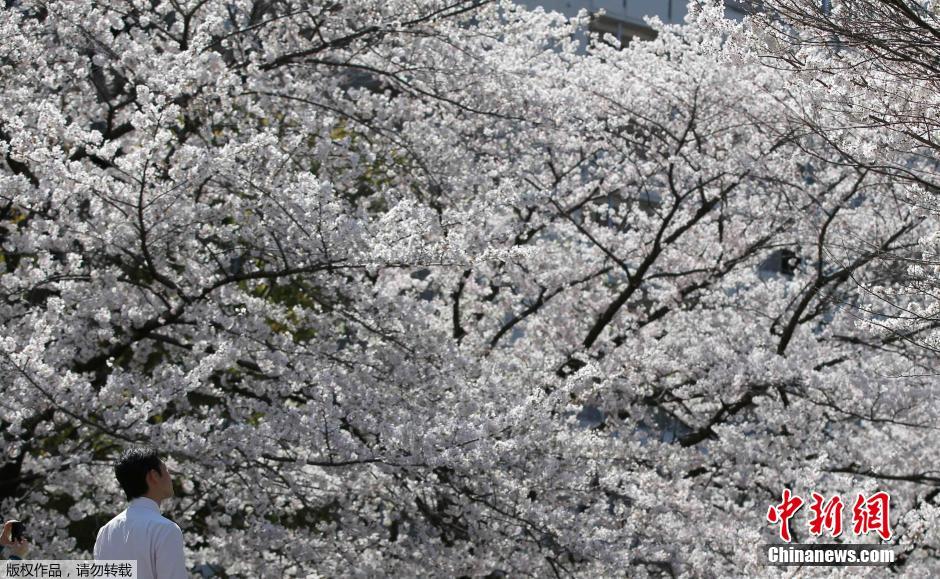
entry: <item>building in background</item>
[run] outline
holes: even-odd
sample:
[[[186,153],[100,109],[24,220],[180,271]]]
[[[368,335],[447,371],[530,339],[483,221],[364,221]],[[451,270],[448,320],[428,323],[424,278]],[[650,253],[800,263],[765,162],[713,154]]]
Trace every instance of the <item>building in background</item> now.
[[[531,8],[540,6],[547,10],[557,11],[569,16],[575,15],[580,9],[585,8],[592,14],[591,29],[598,32],[606,32],[615,36],[623,43],[632,38],[651,39],[656,34],[644,21],[644,16],[657,16],[665,23],[682,23],[687,13],[688,0],[516,0],[521,4]],[[729,18],[741,18],[746,12],[745,1],[725,0],[726,13]],[[603,10],[603,14],[598,13]]]

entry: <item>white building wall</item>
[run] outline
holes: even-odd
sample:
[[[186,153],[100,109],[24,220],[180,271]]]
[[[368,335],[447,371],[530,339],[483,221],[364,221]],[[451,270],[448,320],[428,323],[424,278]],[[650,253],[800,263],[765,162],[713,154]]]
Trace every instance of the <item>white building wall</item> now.
[[[607,20],[625,24],[629,30],[649,30],[644,21],[644,16],[657,16],[665,23],[682,23],[688,11],[688,0],[515,0],[521,4],[532,8],[540,6],[549,11],[557,11],[569,16],[574,16],[581,8],[585,8],[594,15],[603,9]],[[731,18],[741,18],[744,13],[743,3],[735,0],[726,0],[726,15]]]
[[[548,10],[553,10],[561,12],[567,15],[573,15],[582,8],[586,8],[590,13],[596,13],[601,9],[606,10],[607,16],[640,25],[644,23],[643,19],[645,15],[657,15],[665,22],[681,23],[687,11],[685,0],[521,0],[521,4],[532,7],[541,6]]]

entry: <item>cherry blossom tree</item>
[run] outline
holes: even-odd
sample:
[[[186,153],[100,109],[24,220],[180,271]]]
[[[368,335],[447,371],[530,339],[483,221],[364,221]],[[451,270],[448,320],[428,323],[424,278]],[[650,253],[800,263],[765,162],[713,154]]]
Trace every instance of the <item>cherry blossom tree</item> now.
[[[919,378],[936,377],[936,357],[940,325],[937,233],[940,229],[937,172],[940,161],[936,127],[940,92],[936,72],[940,17],[937,2],[909,0],[842,0],[822,3],[800,0],[771,0],[764,2],[743,27],[732,27],[713,18],[712,30],[732,40],[723,48],[741,58],[788,72],[788,98],[780,101],[794,124],[824,143],[831,161],[861,172],[878,174],[896,186],[876,193],[880,203],[907,199],[916,218],[924,222],[917,252],[889,251],[877,258],[887,267],[884,277],[854,279],[865,298],[857,303],[860,324],[882,338],[906,342],[927,350],[926,365],[913,365],[911,372]],[[887,470],[867,469],[858,465],[845,470],[889,484],[913,483],[912,510],[906,517],[919,540],[912,540],[895,568],[905,570],[937,555],[938,537],[925,529],[937,524],[937,481],[925,465],[934,462],[915,452]],[[858,239],[872,248],[877,243],[861,234]],[[925,448],[935,440],[927,436]]]
[[[908,198],[925,216],[935,221],[940,212],[937,196],[940,186],[936,176],[940,160],[937,119],[940,90],[936,57],[940,51],[940,4],[927,0],[844,0],[822,3],[799,0],[773,0],[764,4],[764,11],[755,14],[753,24],[761,33],[758,51],[767,63],[795,73],[793,88],[802,92],[803,101],[814,103],[812,111],[796,111],[796,117],[840,152],[841,161],[869,171],[875,171],[909,183]],[[922,255],[906,258],[910,268],[891,283],[867,288],[872,297],[873,328],[904,335],[919,334],[918,343],[936,353],[940,344],[940,302],[937,297],[938,238],[936,225],[933,233],[922,238]]]
[[[800,102],[787,73],[763,65],[714,8],[694,13],[688,27],[660,27],[657,40],[627,45],[580,40],[586,21],[500,3],[419,1],[371,2],[72,1],[8,3],[0,15],[0,201],[2,208],[0,376],[4,382],[2,511],[29,521],[40,554],[86,556],[98,526],[121,507],[109,463],[128,444],[154,443],[176,463],[179,496],[165,512],[183,527],[189,559],[229,576],[590,576],[761,573],[753,545],[776,536],[764,516],[784,487],[848,494],[887,480],[900,513],[894,531],[913,545],[907,569],[937,568],[923,486],[934,483],[936,401],[929,377],[895,378],[932,367],[928,353],[893,334],[875,335],[856,325],[862,294],[851,281],[877,282],[898,268],[882,255],[912,252],[925,227],[892,175],[841,162],[839,149],[793,120]]]

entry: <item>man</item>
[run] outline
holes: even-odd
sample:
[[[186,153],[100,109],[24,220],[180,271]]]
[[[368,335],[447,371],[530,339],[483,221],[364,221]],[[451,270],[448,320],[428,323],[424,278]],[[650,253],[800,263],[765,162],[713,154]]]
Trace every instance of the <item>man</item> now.
[[[124,452],[115,467],[115,475],[129,501],[127,508],[99,530],[94,548],[94,560],[137,560],[138,579],[181,579],[190,577],[185,564],[183,537],[180,526],[160,515],[160,502],[174,495],[170,473],[154,448],[132,448]]]

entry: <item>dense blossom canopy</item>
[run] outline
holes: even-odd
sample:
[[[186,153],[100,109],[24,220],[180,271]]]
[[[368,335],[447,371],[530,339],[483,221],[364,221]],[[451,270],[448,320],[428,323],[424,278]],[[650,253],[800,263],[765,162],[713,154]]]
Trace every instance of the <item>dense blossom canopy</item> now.
[[[919,237],[932,230],[893,175],[844,162],[839,148],[802,124],[793,112],[813,106],[789,75],[754,58],[758,37],[711,9],[695,12],[686,27],[661,27],[658,39],[628,46],[586,40],[584,20],[494,3],[415,0],[334,2],[223,0],[21,1],[0,10],[0,380],[3,384],[2,514],[28,520],[41,555],[86,557],[98,526],[123,507],[109,466],[124,446],[152,442],[172,458],[179,489],[165,513],[183,528],[189,560],[237,576],[588,576],[759,573],[756,546],[777,536],[764,517],[784,487],[829,495],[888,490],[892,497],[894,542],[905,545],[904,569],[937,570],[936,508],[925,495],[935,483],[937,403],[930,352],[899,336],[858,326],[865,285],[893,277],[903,266],[882,256],[915,254]],[[795,540],[809,540],[806,526],[793,522]]]
[[[768,0],[753,20],[753,29],[761,31],[745,51],[769,65],[792,72],[791,86],[812,107],[793,111],[794,118],[837,150],[840,163],[879,173],[908,184],[904,194],[917,210],[935,222],[940,214],[940,20],[940,4],[934,0],[841,0],[830,2],[828,10],[811,0]],[[921,254],[902,257],[909,265],[905,273],[868,286],[872,329],[904,335],[936,353],[940,352],[940,232],[936,229],[921,239]]]

